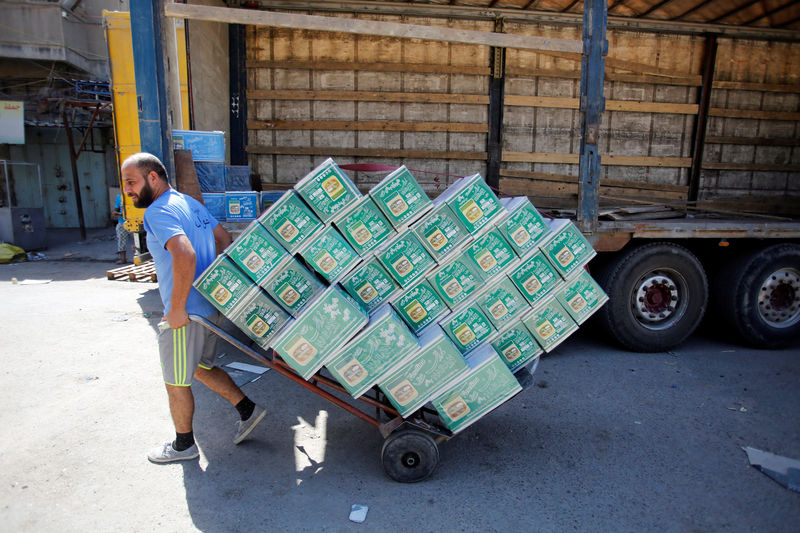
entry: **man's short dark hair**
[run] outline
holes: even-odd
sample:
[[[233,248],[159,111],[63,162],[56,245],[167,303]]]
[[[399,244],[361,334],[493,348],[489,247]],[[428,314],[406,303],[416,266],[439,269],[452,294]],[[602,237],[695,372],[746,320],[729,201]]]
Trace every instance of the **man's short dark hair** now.
[[[166,169],[162,162],[157,157],[152,154],[144,152],[140,152],[129,156],[123,163],[123,167],[132,165],[140,171],[146,177],[151,172],[155,172],[161,180],[168,184],[168,179]]]

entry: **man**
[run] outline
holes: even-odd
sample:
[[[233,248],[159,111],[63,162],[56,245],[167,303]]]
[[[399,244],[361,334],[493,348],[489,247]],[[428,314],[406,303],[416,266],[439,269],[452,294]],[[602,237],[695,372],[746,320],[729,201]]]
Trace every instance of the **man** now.
[[[115,262],[117,264],[127,264],[126,253],[129,231],[124,227],[125,222],[122,211],[122,198],[121,194],[117,194],[115,201],[114,209],[112,212],[112,218],[116,218],[116,224],[117,250],[119,257]]]
[[[144,222],[149,250],[153,257],[165,311],[164,320],[159,326],[158,342],[163,374],[177,438],[149,451],[148,460],[161,463],[193,459],[200,455],[194,441],[192,421],[194,409],[194,400],[191,388],[192,376],[235,406],[240,415],[233,443],[239,444],[265,416],[266,410],[252,402],[222,369],[213,365],[216,352],[216,336],[198,323],[190,322],[189,314],[204,316],[215,322],[221,319],[217,310],[192,287],[193,282],[231,241],[230,235],[210,214],[201,203],[170,188],[165,168],[159,159],[149,153],[137,153],[126,159],[122,166],[123,191],[133,200],[135,207],[145,208]]]

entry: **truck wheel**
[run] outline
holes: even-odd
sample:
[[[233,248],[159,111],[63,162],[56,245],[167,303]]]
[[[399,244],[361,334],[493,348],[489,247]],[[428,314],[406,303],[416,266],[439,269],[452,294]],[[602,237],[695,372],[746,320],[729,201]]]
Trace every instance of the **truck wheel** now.
[[[785,345],[800,334],[800,246],[795,244],[777,244],[747,254],[725,266],[713,288],[718,306],[717,310],[726,324],[733,324],[740,337],[748,344],[758,348],[777,348]]]
[[[647,352],[664,351],[682,342],[696,329],[705,311],[708,298],[708,285],[704,270],[698,259],[686,248],[670,243],[653,243],[634,248],[609,262],[599,274],[598,281],[609,296],[609,301],[598,313],[607,330],[624,346],[634,351]]]
[[[432,437],[422,431],[414,430],[402,430],[391,435],[385,440],[381,453],[384,470],[387,475],[396,481],[409,483],[423,480],[432,474],[438,464],[439,454],[437,445]]]

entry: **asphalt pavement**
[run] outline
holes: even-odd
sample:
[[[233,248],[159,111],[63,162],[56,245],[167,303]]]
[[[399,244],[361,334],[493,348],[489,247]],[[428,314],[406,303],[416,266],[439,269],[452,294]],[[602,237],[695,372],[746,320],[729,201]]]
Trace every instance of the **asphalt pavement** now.
[[[745,531],[795,532],[800,524],[800,497],[751,466],[742,447],[749,446],[800,460],[800,344],[778,351],[752,350],[727,342],[724,331],[702,330],[670,353],[634,354],[609,344],[586,326],[541,360],[532,386],[439,447],[440,465],[428,480],[412,485],[393,482],[383,472],[380,460],[383,439],[376,429],[270,370],[242,388],[251,398],[267,407],[269,415],[244,444],[232,444],[236,411],[201,385],[196,386],[195,434],[202,454],[198,461],[154,466],[144,457],[148,449],[173,435],[157,359],[154,327],[162,315],[156,284],[106,280],[106,271],[116,267],[113,228],[90,232],[89,240],[78,241],[75,232],[54,232],[44,260],[0,266],[0,340],[3,356],[0,422],[0,505],[3,531],[406,531],[537,531],[642,532]],[[255,362],[225,343],[221,345],[219,364]],[[358,524],[348,520],[352,504],[369,506],[365,522]]]

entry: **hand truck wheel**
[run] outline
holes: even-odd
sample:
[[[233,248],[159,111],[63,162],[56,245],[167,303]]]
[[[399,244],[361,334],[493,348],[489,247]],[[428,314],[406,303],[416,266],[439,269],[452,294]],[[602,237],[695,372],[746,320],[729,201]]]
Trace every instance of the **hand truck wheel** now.
[[[383,467],[386,474],[396,481],[408,483],[424,480],[432,474],[438,464],[439,456],[438,446],[432,437],[422,431],[407,429],[392,434],[386,438],[381,451]]]

